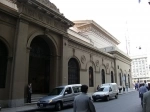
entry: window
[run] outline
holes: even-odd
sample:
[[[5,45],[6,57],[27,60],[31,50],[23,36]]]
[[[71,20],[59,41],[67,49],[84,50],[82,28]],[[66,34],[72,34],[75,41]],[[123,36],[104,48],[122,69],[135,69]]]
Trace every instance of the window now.
[[[80,83],[80,79],[79,68],[77,60],[73,58],[71,58],[68,63],[68,84],[76,84]]]
[[[101,72],[102,80],[102,84],[106,83],[105,82],[105,72],[103,68]]]
[[[76,93],[82,92],[81,91],[81,86],[74,86],[76,87],[72,87],[75,94]]]
[[[72,91],[71,87],[67,87],[69,88],[66,88],[65,92],[67,92],[67,94],[71,94],[72,92]]]
[[[111,83],[115,82],[114,81],[113,72],[111,70]]]
[[[122,77],[121,73],[119,73],[120,81],[120,86],[122,86]]]
[[[93,68],[91,67],[89,67],[89,87],[93,87],[94,86],[93,81]]]

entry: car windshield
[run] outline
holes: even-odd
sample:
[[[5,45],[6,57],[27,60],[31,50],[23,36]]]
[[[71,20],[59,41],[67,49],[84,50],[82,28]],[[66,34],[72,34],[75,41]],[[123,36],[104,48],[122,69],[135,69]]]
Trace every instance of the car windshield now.
[[[52,95],[59,95],[62,91],[64,88],[63,87],[61,88],[56,88],[52,90],[49,94],[49,96]]]
[[[109,91],[109,88],[107,87],[102,87],[97,91],[103,91],[104,92]]]

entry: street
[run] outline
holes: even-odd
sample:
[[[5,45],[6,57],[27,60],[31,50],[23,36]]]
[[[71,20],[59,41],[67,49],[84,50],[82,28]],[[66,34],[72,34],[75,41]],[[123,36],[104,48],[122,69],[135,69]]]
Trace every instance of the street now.
[[[95,107],[97,112],[142,112],[142,108],[140,104],[140,99],[138,95],[138,93],[136,90],[135,92],[131,92],[126,94],[120,95],[119,95],[118,99],[114,99],[116,98],[109,100],[111,101],[106,102],[108,101],[100,101],[102,100],[95,102],[94,103]],[[39,110],[27,111],[30,112],[58,112],[53,109],[37,109]],[[58,111],[61,112],[73,112],[73,108],[69,107],[64,108],[62,111]]]

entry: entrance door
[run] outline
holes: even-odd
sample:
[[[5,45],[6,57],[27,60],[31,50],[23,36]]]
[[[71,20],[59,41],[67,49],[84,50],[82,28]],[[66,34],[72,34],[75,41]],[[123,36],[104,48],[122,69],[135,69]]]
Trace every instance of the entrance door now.
[[[80,80],[79,75],[80,77],[79,73],[79,69],[78,62],[76,61],[77,60],[73,58],[69,60],[68,65],[68,84],[79,84],[80,82]]]
[[[0,43],[0,88],[5,88],[6,81],[6,77],[7,65],[7,60],[8,56],[7,49],[5,45],[1,40]]]
[[[31,47],[29,61],[29,75],[28,79],[29,83],[32,83],[32,88],[33,94],[35,94],[48,93],[49,91],[50,72],[50,50],[48,45],[45,40],[41,37],[35,37],[31,43]]]

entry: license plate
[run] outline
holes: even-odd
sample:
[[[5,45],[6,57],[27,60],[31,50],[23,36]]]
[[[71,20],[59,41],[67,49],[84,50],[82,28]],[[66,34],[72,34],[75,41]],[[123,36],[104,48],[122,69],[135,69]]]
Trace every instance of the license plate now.
[[[43,107],[43,104],[40,104],[40,107]]]

